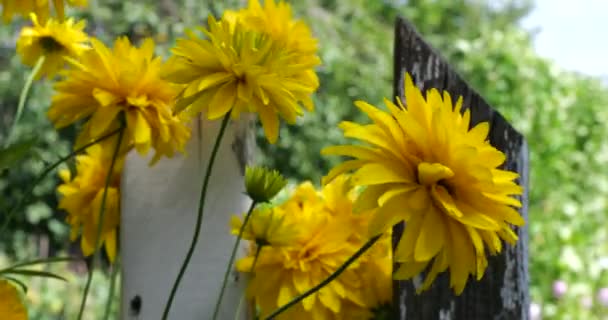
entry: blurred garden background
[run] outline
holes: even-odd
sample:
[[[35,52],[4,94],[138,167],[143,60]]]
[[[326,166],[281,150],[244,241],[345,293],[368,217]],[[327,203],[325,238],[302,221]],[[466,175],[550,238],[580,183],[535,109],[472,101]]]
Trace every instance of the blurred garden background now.
[[[536,319],[608,319],[608,136],[608,86],[599,78],[566,70],[536,53],[533,34],[521,25],[535,3],[524,0],[293,0],[292,4],[297,16],[309,22],[320,42],[322,65],[318,70],[321,82],[314,113],[306,113],[296,126],[282,126],[278,143],[270,147],[259,131],[257,161],[275,168],[294,181],[311,180],[317,184],[336,158],[322,158],[318,153],[323,146],[340,143],[342,138],[336,124],[362,116],[351,103],[359,98],[376,104],[392,94],[393,25],[397,14],[408,18],[470,84],[527,137],[530,149],[531,172],[529,217],[531,314]],[[165,56],[186,28],[205,23],[208,14],[243,6],[243,0],[90,0],[87,8],[70,10],[67,14],[87,21],[87,32],[110,44],[117,35],[127,35],[136,42],[148,36],[156,40],[158,53]],[[56,209],[58,176],[54,174],[35,187],[33,198],[0,237],[0,267],[13,262],[66,254],[79,255],[79,246],[69,242],[69,229],[63,221],[64,214]],[[0,172],[0,223],[46,165],[69,153],[75,134],[72,128],[56,132],[45,115],[52,90],[50,81],[35,82],[17,131],[17,140],[36,138],[36,145],[26,160]],[[68,276],[69,282],[42,279],[28,280],[27,302],[32,319],[72,319],[77,311],[87,266],[82,262],[53,265],[50,270]],[[13,119],[20,92],[30,69],[22,65],[15,53],[15,43],[21,26],[30,22],[16,18],[12,23],[0,26],[0,144],[6,137]],[[109,287],[109,270],[104,266],[95,278],[85,319],[97,319],[103,310]]]

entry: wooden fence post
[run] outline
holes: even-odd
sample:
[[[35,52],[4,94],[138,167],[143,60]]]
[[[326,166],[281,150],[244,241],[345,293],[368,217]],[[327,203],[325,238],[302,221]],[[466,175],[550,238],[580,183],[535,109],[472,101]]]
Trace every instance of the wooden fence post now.
[[[528,287],[528,227],[516,229],[519,239],[516,246],[504,245],[503,254],[489,258],[489,265],[482,281],[469,280],[462,296],[454,296],[449,287],[449,279],[446,273],[439,275],[431,289],[419,295],[415,293],[415,284],[420,284],[422,280],[420,276],[410,281],[394,281],[395,300],[399,320],[436,319],[481,320],[498,319],[511,320],[528,319],[529,298]],[[430,88],[449,91],[454,99],[462,95],[464,99],[464,106],[471,109],[471,121],[473,125],[482,121],[490,121],[489,142],[507,155],[506,168],[519,173],[521,177],[519,181],[525,190],[521,200],[523,205],[520,212],[527,222],[528,150],[526,141],[499,113],[495,111],[426,43],[411,24],[399,17],[396,22],[394,56],[394,95],[403,98],[404,72],[410,72],[417,86],[424,91]],[[404,225],[395,226],[395,235],[401,234]]]
[[[204,171],[221,123],[203,120],[201,115],[192,125],[192,136],[186,147],[187,155],[177,155],[171,159],[162,159],[153,167],[148,167],[148,161],[132,151],[127,160],[122,182],[121,224],[120,237],[122,266],[122,303],[120,320],[160,320],[171,289],[192,239]],[[203,225],[196,250],[175,298],[169,319],[184,320],[210,319],[219,291],[232,247],[236,239],[230,234],[229,221],[232,214],[240,214],[247,210],[250,201],[244,193],[244,165],[251,160],[254,146],[252,120],[243,118],[238,122],[230,122],[220,148],[212,173],[206,200]],[[244,293],[245,280],[235,273],[230,278],[218,319],[233,319],[240,298]],[[247,312],[242,310],[240,319],[247,319]]]

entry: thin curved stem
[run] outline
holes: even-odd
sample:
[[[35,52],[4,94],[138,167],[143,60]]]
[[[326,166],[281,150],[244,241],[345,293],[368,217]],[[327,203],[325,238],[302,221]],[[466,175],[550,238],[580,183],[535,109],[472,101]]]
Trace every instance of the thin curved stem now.
[[[335,271],[327,278],[317,285],[300,295],[296,297],[270,314],[266,319],[267,320],[273,319],[291,307],[295,305],[307,297],[314,293],[318,291],[328,284],[336,278],[343,272],[357,259],[376,243],[382,235],[377,235],[369,240],[356,252],[348,259]]]
[[[56,162],[46,167],[42,173],[37,177],[23,197],[19,201],[15,207],[8,213],[5,221],[0,229],[0,234],[4,234],[4,232],[13,218],[15,214],[31,197],[33,193],[35,186],[39,183],[51,172],[60,165],[66,161],[72,158],[85,150],[91,146],[101,142],[113,136],[118,133],[121,129],[119,128],[77,149],[73,151],[69,154],[61,158]]]
[[[257,263],[261,250],[264,246],[258,246],[256,250],[256,251],[252,265],[249,271],[250,274],[253,274],[253,272]],[[241,297],[238,304],[235,315],[234,320],[238,320],[240,316],[241,309],[245,298],[245,295],[241,295]]]
[[[204,207],[207,189],[215,159],[218,152],[221,141],[230,118],[230,111],[224,117],[209,160],[204,179],[199,201],[198,214],[192,241],[184,261],[181,267],[175,282],[170,293],[167,303],[163,312],[162,320],[167,320],[175,295],[183,277],[191,259],[197,244],[204,216]]]
[[[120,269],[120,261],[119,257],[116,257],[116,261],[114,263],[112,267],[112,271],[111,275],[109,292],[108,295],[105,308],[104,315],[102,319],[106,320],[110,319],[111,309],[113,302],[114,295],[115,289],[116,279]]]
[[[20,95],[17,108],[14,119],[9,132],[6,140],[5,145],[8,145],[16,129],[18,123],[23,111],[30,89],[35,77],[40,70],[45,60],[45,55],[39,57],[31,72],[26,81]]]
[[[98,261],[99,255],[97,252],[100,242],[101,235],[103,228],[103,223],[105,215],[105,209],[106,205],[107,193],[109,187],[116,162],[118,158],[125,127],[126,126],[122,125],[119,132],[118,138],[106,179],[101,201],[98,223],[96,233],[92,263],[89,269],[86,283],[77,319],[81,320],[84,312],[93,276],[93,271]]]
[[[256,204],[256,201],[252,201],[252,202],[241,226],[234,245],[232,249],[230,257],[224,276],[219,296],[215,306],[212,320],[216,320],[219,313],[220,308],[221,304],[227,284],[230,272],[232,268],[238,247],[242,238],[242,235],[249,220],[251,215],[253,214],[253,210]]]

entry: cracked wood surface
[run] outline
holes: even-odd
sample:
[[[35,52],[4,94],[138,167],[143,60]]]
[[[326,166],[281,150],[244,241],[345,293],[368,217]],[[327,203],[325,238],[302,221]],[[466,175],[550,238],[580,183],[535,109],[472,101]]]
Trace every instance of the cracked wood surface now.
[[[528,225],[516,230],[519,240],[516,246],[505,245],[501,255],[488,257],[488,267],[482,280],[478,282],[470,278],[462,295],[455,297],[449,287],[449,277],[447,273],[439,275],[432,287],[427,291],[417,296],[415,288],[423,282],[420,276],[408,281],[394,281],[394,297],[397,308],[397,320],[438,319],[442,320],[452,319],[465,320],[484,319],[502,319],[507,320],[528,319],[529,296],[528,289],[529,280],[528,271]],[[484,121],[490,121],[490,127],[489,142],[508,156],[504,168],[520,173],[519,183],[525,190],[521,198],[523,207],[519,211],[527,222],[528,188],[528,148],[524,137],[519,133],[454,71],[443,58],[439,55],[422,39],[413,26],[403,19],[397,18],[395,31],[394,64],[394,95],[403,98],[404,73],[409,72],[417,86],[424,91],[434,87],[441,91],[447,90],[456,102],[457,96],[463,96],[465,108],[471,108],[471,125]],[[394,237],[400,236],[403,229],[403,225],[396,225]]]

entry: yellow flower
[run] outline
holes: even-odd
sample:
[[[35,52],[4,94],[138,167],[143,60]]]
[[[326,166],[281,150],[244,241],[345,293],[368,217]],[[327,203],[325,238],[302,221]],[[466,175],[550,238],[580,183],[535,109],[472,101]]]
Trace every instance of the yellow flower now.
[[[118,139],[110,139],[110,141],[88,147],[84,155],[77,156],[76,175],[72,177],[69,169],[60,170],[59,174],[64,183],[58,186],[58,192],[62,197],[59,202],[59,208],[65,210],[68,214],[66,219],[71,228],[71,238],[73,242],[81,232],[81,247],[84,255],[89,257],[95,250],[95,243],[99,222],[100,209],[107,176]],[[110,182],[107,192],[103,225],[99,246],[105,245],[106,252],[110,260],[114,261],[116,253],[117,230],[120,218],[120,184],[121,174],[124,162],[124,157],[118,157],[111,174]]]
[[[310,29],[306,23],[302,20],[294,19],[291,7],[288,3],[281,1],[277,3],[273,0],[264,1],[264,6],[261,6],[258,0],[249,0],[249,4],[247,8],[236,12],[228,11],[227,16],[234,16],[233,19],[238,20],[248,28],[268,35],[275,41],[281,44],[289,53],[294,62],[300,62],[309,63],[320,60],[317,55],[318,45],[318,41],[313,37]],[[319,82],[316,74],[312,68],[300,74],[303,82],[313,84],[317,87]]]
[[[0,319],[7,320],[28,320],[28,313],[26,308],[20,296],[20,294],[16,287],[12,285],[9,281],[4,279],[0,279]]]
[[[286,219],[286,212],[283,208],[277,207],[272,208],[265,208],[257,209],[252,212],[249,220],[242,234],[242,238],[253,242],[259,245],[269,245],[277,247],[291,245],[298,237],[298,229],[291,219]],[[231,220],[231,233],[237,236],[242,225],[242,220],[234,215]]]
[[[9,23],[13,15],[19,15],[26,17],[32,13],[36,14],[40,19],[40,21],[44,22],[50,17],[50,2],[46,0],[0,0],[0,4],[2,5],[2,16],[5,23]],[[57,12],[57,16],[59,20],[63,20],[65,18],[64,7],[65,7],[64,0],[53,0],[52,2]],[[67,0],[67,5],[78,6],[87,6],[87,0]]]
[[[457,294],[462,293],[470,273],[480,280],[487,266],[486,247],[492,255],[501,251],[501,238],[512,245],[518,240],[510,225],[524,225],[524,220],[513,207],[521,207],[521,202],[511,196],[522,194],[522,188],[513,182],[519,175],[498,168],[505,160],[505,155],[487,142],[489,123],[483,122],[470,129],[470,110],[461,115],[462,97],[453,107],[450,95],[445,91],[442,97],[436,89],[428,91],[426,100],[412,82],[410,76],[406,74],[405,91],[407,110],[399,101],[399,107],[385,99],[389,112],[382,111],[362,101],[354,103],[374,121],[372,125],[361,125],[349,122],[340,123],[345,136],[363,141],[370,145],[335,146],[324,149],[322,153],[349,156],[354,158],[335,167],[326,177],[326,181],[343,172],[355,170],[351,182],[356,186],[366,186],[357,205],[361,208],[378,208],[369,226],[370,236],[381,234],[400,221],[408,222],[395,252],[395,260],[402,263],[394,276],[398,279],[408,279],[420,273],[433,263],[420,290],[428,288],[439,273],[449,268],[451,286]]]
[[[256,32],[248,28],[237,19],[225,18],[217,22],[211,15],[208,20],[209,29],[201,29],[208,39],[202,39],[190,33],[190,39],[179,39],[163,72],[167,79],[184,87],[178,98],[178,111],[188,107],[187,113],[194,114],[204,109],[209,119],[217,119],[230,112],[233,118],[237,118],[242,111],[258,113],[268,141],[272,143],[277,141],[279,129],[279,115],[291,124],[295,123],[297,116],[303,113],[301,105],[309,110],[313,109],[311,94],[319,87],[313,68],[320,62],[317,56],[304,57],[292,53],[281,43],[264,33]]]
[[[258,0],[249,0],[248,8],[236,12],[237,18],[241,20],[247,27],[255,30],[255,31],[269,34],[275,41],[279,41],[291,52],[303,55],[316,55],[318,42],[313,36],[305,21],[294,19],[290,5],[282,0],[277,3],[273,0],[264,1],[264,6],[261,6]]]
[[[289,200],[273,209],[280,214],[280,221],[290,227],[281,231],[286,235],[293,226],[297,226],[297,237],[275,246],[271,241],[260,253],[254,269],[254,277],[250,280],[247,290],[248,297],[253,298],[260,309],[262,319],[273,311],[327,278],[332,273],[363,245],[367,238],[352,236],[359,231],[348,226],[355,213],[339,208],[338,212],[331,212],[341,205],[351,208],[353,202],[341,202],[333,203],[333,198],[325,198],[323,191],[317,192],[310,183],[304,183],[296,188]],[[392,296],[391,277],[392,267],[390,237],[387,235],[330,284],[280,315],[277,319],[369,319],[372,309],[380,304],[390,301]],[[251,255],[237,262],[237,270],[248,273],[255,258]],[[341,184],[347,179],[340,179],[327,187],[348,192],[348,189],[334,184]],[[370,217],[370,211],[359,215]],[[348,195],[343,195],[341,199],[349,199]],[[257,217],[253,215],[251,222]]]
[[[66,63],[65,58],[68,57],[75,58],[81,55],[89,46],[85,43],[89,40],[87,34],[83,32],[85,25],[84,21],[75,23],[73,19],[69,19],[63,22],[51,19],[42,24],[38,21],[38,17],[32,13],[31,18],[33,26],[23,28],[17,41],[17,53],[21,56],[22,62],[26,65],[33,67],[40,58],[44,55],[45,60],[40,70],[37,74],[37,79],[44,75],[51,77],[64,67]]]
[[[122,121],[126,126],[126,145],[133,144],[140,154],[146,154],[151,147],[157,152],[151,163],[155,163],[162,155],[171,157],[175,151],[183,151],[184,146],[190,135],[190,130],[179,117],[173,115],[175,91],[173,87],[159,76],[161,61],[159,57],[154,57],[154,41],[147,38],[139,48],[133,46],[125,36],[116,40],[112,51],[98,40],[92,39],[92,49],[84,53],[79,61],[70,60],[73,67],[63,72],[65,78],[54,85],[56,91],[48,115],[58,129],[82,119],[87,119],[82,131],[77,140],[77,146],[85,144],[117,128]]]

